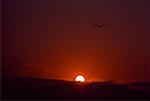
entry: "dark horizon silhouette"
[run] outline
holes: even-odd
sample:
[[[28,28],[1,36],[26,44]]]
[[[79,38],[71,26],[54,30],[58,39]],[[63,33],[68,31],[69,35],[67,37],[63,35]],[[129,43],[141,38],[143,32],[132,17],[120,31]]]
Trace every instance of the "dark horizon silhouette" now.
[[[85,100],[117,100],[121,99],[132,100],[147,100],[149,99],[150,87],[150,82],[134,82],[126,84],[118,84],[111,82],[90,82],[80,83],[73,81],[69,81],[53,79],[30,78],[28,78],[8,77],[6,78],[8,79],[2,79],[3,83],[2,84],[2,99],[9,100],[48,100],[52,99],[59,100]]]

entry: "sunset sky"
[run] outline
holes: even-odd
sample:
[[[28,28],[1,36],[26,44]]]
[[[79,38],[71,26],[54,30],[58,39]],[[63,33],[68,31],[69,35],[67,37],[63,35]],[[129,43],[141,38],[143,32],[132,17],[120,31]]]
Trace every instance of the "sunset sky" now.
[[[2,69],[8,75],[12,75],[22,77],[38,77],[59,79],[72,80],[76,74],[84,74],[88,81],[97,81],[101,80],[106,79],[117,81],[146,81],[150,80],[150,51],[149,30],[150,16],[149,12],[150,9],[148,0],[77,0],[34,0],[36,1],[28,0],[6,0],[3,4],[2,17],[3,31],[4,33],[2,39],[3,39],[2,50],[3,54]],[[102,28],[95,27],[91,26],[94,24],[104,24],[109,25]]]

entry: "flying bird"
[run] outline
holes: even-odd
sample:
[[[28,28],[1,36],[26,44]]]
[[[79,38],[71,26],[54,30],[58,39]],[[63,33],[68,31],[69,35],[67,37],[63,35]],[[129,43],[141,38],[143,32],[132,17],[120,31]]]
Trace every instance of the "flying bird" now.
[[[102,24],[96,24],[94,25],[93,26],[93,27],[97,27],[102,28],[108,25]]]

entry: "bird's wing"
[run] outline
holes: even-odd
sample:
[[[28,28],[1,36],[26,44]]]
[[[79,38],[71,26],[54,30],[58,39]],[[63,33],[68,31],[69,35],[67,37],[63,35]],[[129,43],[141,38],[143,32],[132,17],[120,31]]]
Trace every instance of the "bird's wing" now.
[[[92,25],[95,27],[98,25],[96,24]]]

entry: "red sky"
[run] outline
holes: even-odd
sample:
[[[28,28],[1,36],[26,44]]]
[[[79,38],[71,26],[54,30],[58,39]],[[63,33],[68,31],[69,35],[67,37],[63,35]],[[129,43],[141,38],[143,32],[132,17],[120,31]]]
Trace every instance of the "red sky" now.
[[[8,75],[26,76],[35,77],[40,77],[72,80],[77,73],[83,74],[87,77],[87,81],[107,79],[111,80],[120,81],[145,81],[149,80],[150,69],[150,65],[149,28],[149,3],[145,0],[142,1],[138,0],[137,1],[131,0],[122,1],[117,0],[107,1],[104,0],[100,1],[96,0],[92,2],[88,0],[80,1],[69,0],[59,1],[53,1],[55,0],[47,1],[31,1],[23,0],[19,1],[15,0],[7,1],[3,4],[3,10],[2,14],[3,22],[3,32],[4,30],[3,39],[3,56],[5,60],[1,63],[4,65],[3,67]],[[109,26],[101,29],[91,26],[94,24],[108,24]]]

